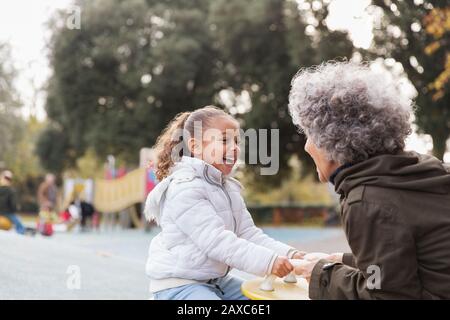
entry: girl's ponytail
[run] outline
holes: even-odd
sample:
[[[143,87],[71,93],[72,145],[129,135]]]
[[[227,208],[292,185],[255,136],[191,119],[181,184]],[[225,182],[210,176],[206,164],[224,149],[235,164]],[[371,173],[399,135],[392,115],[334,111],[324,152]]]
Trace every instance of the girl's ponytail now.
[[[182,143],[184,125],[191,112],[184,112],[178,114],[169,124],[163,132],[158,138],[155,146],[156,152],[156,178],[160,181],[169,175],[170,169],[174,164],[177,161],[183,156],[183,148],[179,148],[178,144]],[[173,153],[174,150],[180,150],[178,154]],[[175,155],[178,159],[174,159]]]

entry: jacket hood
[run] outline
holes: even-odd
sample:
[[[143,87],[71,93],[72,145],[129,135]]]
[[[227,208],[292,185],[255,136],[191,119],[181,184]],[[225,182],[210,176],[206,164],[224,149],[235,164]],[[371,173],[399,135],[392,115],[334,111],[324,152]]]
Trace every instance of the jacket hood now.
[[[218,169],[200,159],[191,157],[183,156],[181,160],[175,164],[171,170],[169,175],[156,185],[154,189],[148,195],[145,203],[144,214],[148,221],[154,221],[159,225],[161,206],[166,192],[170,184],[173,180],[184,181],[188,181],[192,180],[196,177],[202,177],[212,184],[222,184],[224,179],[226,178]]]
[[[167,190],[171,180],[166,178],[157,184],[148,195],[145,203],[144,210],[144,214],[147,221],[154,221],[159,225],[160,219],[160,206],[164,195]]]
[[[427,193],[446,194],[450,193],[450,167],[433,156],[425,155],[414,152],[402,152],[395,155],[384,155],[376,156],[364,161],[344,168],[334,178],[336,193],[347,196],[351,189],[359,185],[366,185],[423,192]]]

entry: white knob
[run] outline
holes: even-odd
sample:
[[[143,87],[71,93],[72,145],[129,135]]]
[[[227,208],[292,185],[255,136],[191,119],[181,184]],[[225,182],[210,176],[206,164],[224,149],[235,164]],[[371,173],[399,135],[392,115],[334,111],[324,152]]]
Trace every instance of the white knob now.
[[[260,286],[260,289],[264,291],[272,291],[274,290],[273,285],[274,280],[275,282],[276,276],[274,275],[268,275],[263,281]]]
[[[260,286],[260,289],[264,291],[272,291],[274,290],[273,283],[276,279],[276,275],[268,275],[263,281]],[[289,259],[290,263],[295,267],[299,266],[303,264],[307,264],[310,262],[309,261],[301,259]],[[294,272],[292,272],[283,279],[287,283],[296,283],[297,281],[296,277]]]
[[[289,283],[296,283],[297,281],[297,279],[294,272],[291,272],[291,273],[287,275],[284,279],[284,282]]]

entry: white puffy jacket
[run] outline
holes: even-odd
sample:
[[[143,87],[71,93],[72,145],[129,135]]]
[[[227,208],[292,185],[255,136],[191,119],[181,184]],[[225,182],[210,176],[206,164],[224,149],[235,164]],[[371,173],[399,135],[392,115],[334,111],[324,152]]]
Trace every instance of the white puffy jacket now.
[[[254,225],[252,218],[245,205],[240,193],[241,185],[236,179],[224,176],[219,170],[199,159],[185,156],[173,167],[170,175],[159,183],[151,192],[146,201],[144,213],[149,220],[154,218],[163,230],[151,241],[146,269],[146,273],[151,279],[150,289],[152,292],[193,282],[204,281],[225,276],[231,267],[261,276],[270,273],[274,260],[278,255],[291,256],[295,253],[296,249],[270,238]]]

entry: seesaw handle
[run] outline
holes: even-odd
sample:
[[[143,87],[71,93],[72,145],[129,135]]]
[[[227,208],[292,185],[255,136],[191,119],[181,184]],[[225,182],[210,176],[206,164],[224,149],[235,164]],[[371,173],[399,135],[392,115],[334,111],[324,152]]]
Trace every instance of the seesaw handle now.
[[[274,281],[276,280],[277,276],[270,274],[272,275],[267,275],[263,281],[260,286],[260,289],[264,291],[272,291],[274,290],[273,285]],[[291,273],[284,278],[284,282],[289,283],[296,283],[297,281],[294,271],[291,272]],[[290,263],[295,267],[296,267],[302,264],[308,263],[308,261],[300,259],[289,259]]]
[[[272,291],[274,290],[273,285],[274,280],[275,282],[276,276],[274,275],[267,275],[263,281],[260,286],[260,289],[264,291]]]

